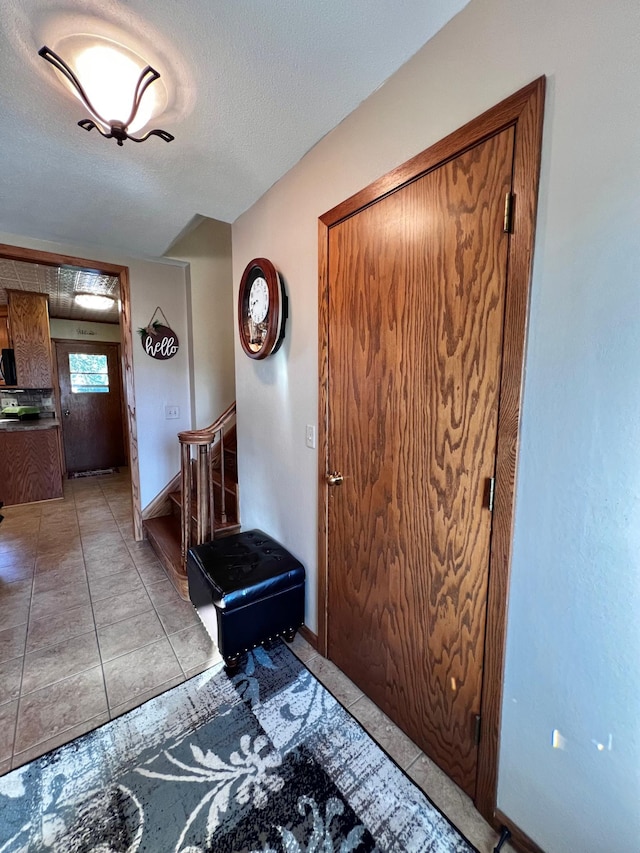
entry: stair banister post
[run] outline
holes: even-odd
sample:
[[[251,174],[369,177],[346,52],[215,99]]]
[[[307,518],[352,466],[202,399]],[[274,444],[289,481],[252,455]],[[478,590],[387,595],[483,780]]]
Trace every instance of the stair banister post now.
[[[221,491],[221,520],[224,525],[227,521],[226,506],[225,481],[225,461],[224,438],[224,428],[221,428],[220,433],[220,469]]]
[[[186,566],[187,554],[190,544],[191,510],[190,512],[192,491],[191,458],[191,449],[189,443],[181,443],[181,485],[182,495],[181,518],[181,554],[183,565],[186,572]]]
[[[209,497],[210,523],[210,540],[212,541],[215,537],[215,503],[213,477],[212,467],[213,463],[214,455],[210,453],[209,464],[208,497]],[[211,448],[215,446],[215,433],[214,433],[209,449],[211,452]]]
[[[205,542],[209,526],[209,492],[210,470],[210,445],[207,443],[198,445],[197,486],[197,509],[196,528],[197,544],[201,544]]]

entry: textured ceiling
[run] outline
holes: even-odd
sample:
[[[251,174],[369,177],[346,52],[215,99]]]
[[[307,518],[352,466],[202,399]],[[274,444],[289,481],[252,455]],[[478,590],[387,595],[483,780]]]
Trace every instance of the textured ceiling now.
[[[231,223],[465,5],[465,0],[163,0],[3,0],[0,16],[0,139],[1,231],[17,235],[104,248],[141,256],[160,256],[198,214]],[[151,123],[176,135],[171,144],[154,137],[141,145],[125,141],[124,148],[75,126],[87,111],[60,84],[55,70],[36,54],[43,43],[54,49],[64,35],[81,32],[110,37],[128,45],[160,71],[170,99],[167,111]]]
[[[118,301],[119,297],[119,282],[117,277],[97,274],[70,267],[55,267],[15,261],[0,258],[0,304],[7,304],[7,289],[44,293],[49,295],[49,315],[54,318],[112,323],[119,323]],[[74,300],[74,296],[77,292],[110,295],[116,299],[112,308],[106,311],[89,310],[78,305]]]

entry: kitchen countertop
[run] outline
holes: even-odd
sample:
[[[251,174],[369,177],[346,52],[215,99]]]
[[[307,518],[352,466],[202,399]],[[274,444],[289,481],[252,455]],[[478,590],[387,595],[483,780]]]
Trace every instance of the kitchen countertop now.
[[[60,423],[57,418],[45,417],[29,420],[25,420],[21,421],[17,420],[4,419],[0,418],[0,432],[6,432],[40,430],[45,430],[59,427]]]

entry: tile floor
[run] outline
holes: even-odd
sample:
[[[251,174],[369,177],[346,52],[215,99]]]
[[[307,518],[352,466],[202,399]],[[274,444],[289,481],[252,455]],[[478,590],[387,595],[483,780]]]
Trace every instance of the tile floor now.
[[[178,596],[148,544],[133,541],[129,478],[126,473],[67,481],[64,500],[5,509],[0,531],[0,775],[90,730],[220,661],[219,656],[191,606]],[[291,646],[296,654],[482,853],[492,852],[497,836],[473,807],[472,801],[332,663],[325,659],[298,635]]]

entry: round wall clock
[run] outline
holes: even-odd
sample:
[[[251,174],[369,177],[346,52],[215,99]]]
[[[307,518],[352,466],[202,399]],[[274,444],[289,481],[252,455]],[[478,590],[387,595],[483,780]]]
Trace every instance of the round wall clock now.
[[[284,338],[288,307],[287,299],[281,277],[271,262],[264,258],[256,258],[249,263],[245,269],[240,284],[238,306],[238,325],[240,341],[244,352],[253,359],[262,359],[277,352]]]

